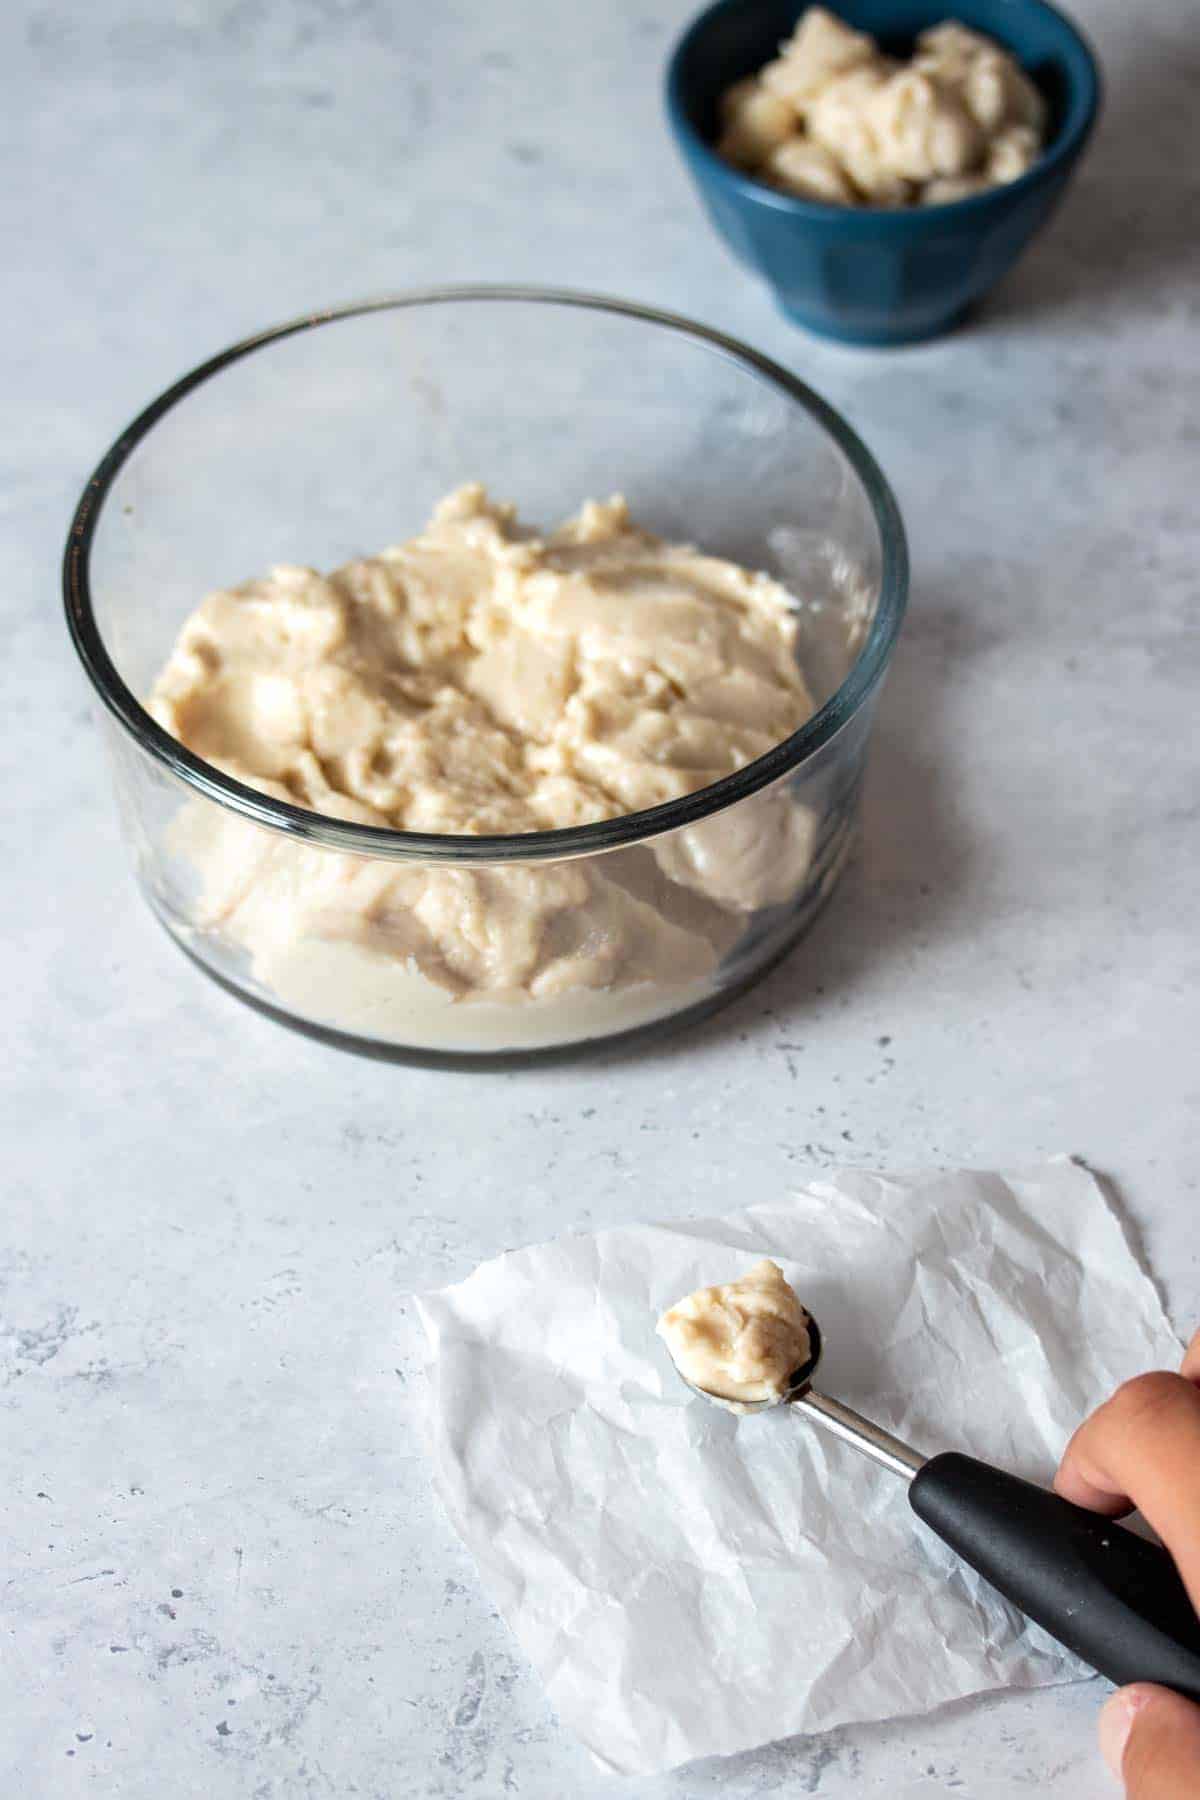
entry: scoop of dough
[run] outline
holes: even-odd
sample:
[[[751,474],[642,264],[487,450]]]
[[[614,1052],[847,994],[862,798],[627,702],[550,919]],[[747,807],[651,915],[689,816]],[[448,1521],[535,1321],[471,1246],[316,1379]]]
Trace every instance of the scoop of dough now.
[[[870,105],[891,75],[889,66],[880,62],[851,69],[830,81],[813,102],[808,115],[808,130],[812,139],[826,149],[844,168],[857,190],[872,203],[882,205],[904,205],[912,194],[908,182],[886,161],[870,112]]]
[[[788,103],[799,116],[803,117],[809,104],[832,77],[850,68],[878,60],[877,46],[869,35],[854,30],[822,7],[811,7],[802,16],[791,39],[782,45],[779,56],[761,71],[761,80],[767,89]]]
[[[911,66],[932,71],[949,80],[963,79],[977,55],[997,49],[995,43],[987,37],[953,21],[947,21],[919,33],[917,40],[918,50]]]
[[[916,182],[966,173],[978,159],[982,148],[980,130],[953,89],[933,76],[907,68],[890,76],[865,101],[866,115],[884,167],[895,175]]]
[[[912,67],[937,79],[957,90],[976,123],[990,135],[1008,124],[1028,124],[1043,134],[1046,121],[1046,104],[1040,92],[1010,54],[997,43],[962,26],[948,22],[921,34]]]
[[[776,147],[767,159],[764,172],[779,187],[790,194],[831,204],[854,205],[856,198],[854,190],[838,162],[824,147],[797,133]]]
[[[726,88],[719,98],[718,103],[719,116],[723,124],[729,123],[747,99],[759,91],[759,80],[757,75],[749,75]]]
[[[1044,131],[1046,120],[1046,106],[1041,93],[1009,55],[994,48],[979,53],[969,67],[962,83],[962,95],[967,108],[980,127],[987,133],[996,133],[1009,124],[1030,127],[1038,139]]]
[[[796,115],[783,100],[752,81],[749,92],[741,92],[735,100],[733,89],[725,97],[730,104],[724,108],[725,125],[717,146],[718,154],[738,167],[753,170],[763,163],[772,151],[792,135],[796,128]],[[744,89],[746,84],[738,83],[737,89]]]
[[[777,1263],[765,1258],[739,1279],[724,1285],[698,1289],[664,1312],[657,1325],[678,1370],[689,1381],[706,1392],[740,1403],[780,1400],[788,1390],[790,1377],[807,1362],[811,1353],[810,1319]]]
[[[1030,125],[1013,125],[996,137],[990,146],[986,168],[987,179],[990,185],[1004,184],[1015,180],[1028,171],[1040,153],[1040,140],[1038,132]]]

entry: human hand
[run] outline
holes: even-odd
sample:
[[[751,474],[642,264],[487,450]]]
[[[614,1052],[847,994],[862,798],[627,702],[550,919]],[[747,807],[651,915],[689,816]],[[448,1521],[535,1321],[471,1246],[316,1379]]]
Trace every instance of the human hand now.
[[[1197,1331],[1184,1358],[1180,1374],[1158,1371],[1131,1379],[1082,1424],[1069,1443],[1054,1482],[1057,1491],[1071,1501],[1114,1518],[1138,1508],[1169,1550],[1195,1606],[1200,1614],[1200,1335]],[[1200,1707],[1170,1691],[1146,1682],[1119,1689],[1106,1701],[1099,1722],[1101,1748],[1114,1773],[1124,1782],[1128,1800],[1200,1800]]]

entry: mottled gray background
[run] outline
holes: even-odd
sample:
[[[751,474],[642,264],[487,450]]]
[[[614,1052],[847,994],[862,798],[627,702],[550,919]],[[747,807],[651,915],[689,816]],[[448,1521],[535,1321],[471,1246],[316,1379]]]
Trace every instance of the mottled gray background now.
[[[75,1],[5,9],[0,36],[4,306],[0,596],[5,616],[3,982],[9,1032],[4,1196],[0,1787],[11,1796],[229,1800],[522,1795],[528,1800],[744,1800],[768,1794],[887,1800],[1080,1800],[1107,1787],[1092,1745],[1094,1686],[958,1706],[941,1715],[786,1745],[617,1790],[562,1734],[429,1494],[412,1411],[421,1360],[402,1293],[464,1274],[481,1255],[567,1227],[702,1210],[782,1188],[803,1163],[1023,1160],[1068,1147],[1113,1175],[1182,1329],[1200,1310],[1197,1156],[1197,313],[1194,10],[1182,0],[1077,0],[1109,76],[1105,126],[1064,214],[975,325],[944,343],[886,355],[827,348],[792,331],[706,232],[668,144],[659,111],[660,62],[688,7],[679,0],[418,5],[409,0]],[[340,1057],[252,1016],[190,971],[133,896],[82,684],[59,624],[56,561],[71,502],[96,455],[146,398],[201,356],[264,321],[371,290],[457,278],[536,278],[596,287],[681,308],[762,344],[842,406],[882,459],[906,508],[915,554],[914,610],[884,706],[861,854],[816,934],[766,985],[697,1033],[634,1059],[561,1071],[464,1076],[406,1071]]]

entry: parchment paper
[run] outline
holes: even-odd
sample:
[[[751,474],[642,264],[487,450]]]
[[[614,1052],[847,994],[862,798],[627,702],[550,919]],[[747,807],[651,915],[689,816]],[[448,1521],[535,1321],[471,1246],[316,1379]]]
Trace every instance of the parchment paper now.
[[[611,1770],[642,1773],[848,1722],[911,1714],[980,1690],[1056,1683],[1085,1671],[963,1567],[910,1512],[902,1483],[786,1409],[737,1420],[684,1389],[653,1326],[660,1310],[697,1285],[729,1279],[762,1255],[774,1256],[821,1324],[826,1353],[817,1384],[927,1452],[957,1447],[1047,1483],[1073,1426],[1121,1380],[1147,1367],[1177,1365],[1182,1350],[1097,1181],[1063,1157],[1024,1174],[961,1172],[900,1175],[844,1171],[726,1217],[610,1230],[507,1253],[418,1304],[431,1343],[431,1444],[436,1483],[447,1510],[563,1720]]]

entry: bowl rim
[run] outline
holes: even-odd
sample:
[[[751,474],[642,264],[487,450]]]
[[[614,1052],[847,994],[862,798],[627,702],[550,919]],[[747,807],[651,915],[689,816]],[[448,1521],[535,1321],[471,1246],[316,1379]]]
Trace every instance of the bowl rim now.
[[[427,862],[474,863],[551,860],[618,848],[697,822],[747,797],[795,770],[822,749],[859,710],[885,674],[904,615],[909,582],[906,536],[895,496],[875,459],[847,422],[813,390],[775,362],[731,336],[676,314],[611,297],[567,289],[505,284],[465,284],[400,291],[311,312],[245,337],[190,370],[147,405],[115,440],[90,475],[73,515],[62,561],[63,594],[71,639],[93,687],[108,712],[144,752],[196,792],[256,824],[327,848],[369,856]],[[870,628],[851,669],[834,693],[794,733],[744,768],[675,800],[604,821],[546,831],[491,836],[423,833],[349,822],[265,795],[196,756],[155,721],[118,674],[95,618],[89,564],[98,518],[120,469],[158,421],[196,388],[246,356],[302,332],[376,313],[465,302],[545,304],[607,313],[660,327],[708,346],[798,403],[842,451],[865,492],[881,541],[879,594]]]
[[[668,59],[665,87],[667,110],[676,137],[684,146],[701,154],[707,172],[742,197],[789,215],[827,224],[835,220],[857,221],[899,232],[925,219],[935,224],[949,213],[964,217],[964,209],[983,210],[999,201],[1031,190],[1062,164],[1069,165],[1082,149],[1095,124],[1101,105],[1103,86],[1098,58],[1078,25],[1050,0],[1018,0],[1026,10],[1053,18],[1079,50],[1087,78],[1071,94],[1072,110],[1078,109],[1056,141],[1040,153],[1028,170],[1016,179],[956,200],[929,205],[892,208],[866,204],[849,206],[785,193],[729,165],[691,123],[684,101],[682,63],[694,41],[716,15],[744,9],[746,0],[712,0],[682,31]]]

